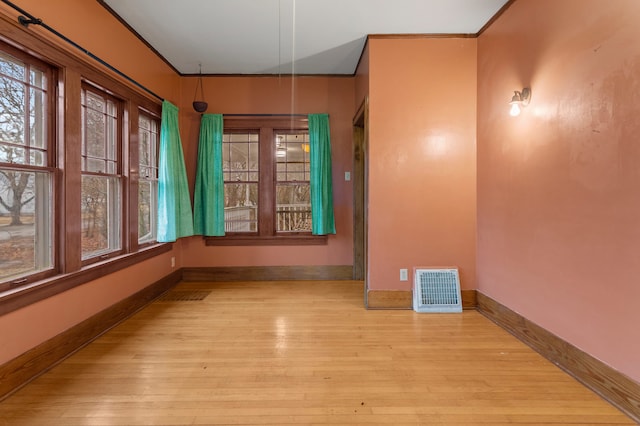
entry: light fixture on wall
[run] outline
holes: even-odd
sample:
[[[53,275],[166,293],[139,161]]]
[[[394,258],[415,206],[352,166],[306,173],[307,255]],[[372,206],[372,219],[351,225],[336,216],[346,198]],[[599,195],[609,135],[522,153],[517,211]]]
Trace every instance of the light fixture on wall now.
[[[198,81],[196,85],[196,90],[194,96],[193,107],[196,112],[203,113],[208,108],[208,103],[204,99],[204,93],[203,88],[202,75],[201,64],[199,64],[199,74]],[[197,100],[198,88],[200,88],[200,93],[202,97],[202,100]]]
[[[510,115],[515,117],[519,115],[522,107],[526,107],[529,104],[531,96],[531,88],[523,88],[522,91],[514,91],[514,94],[510,102],[511,107],[510,110]]]

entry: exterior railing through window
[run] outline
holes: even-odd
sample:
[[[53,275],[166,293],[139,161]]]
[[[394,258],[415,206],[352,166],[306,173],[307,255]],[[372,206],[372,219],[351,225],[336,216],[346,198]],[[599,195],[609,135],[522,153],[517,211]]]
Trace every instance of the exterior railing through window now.
[[[276,226],[277,232],[311,232],[311,212],[310,205],[306,204],[290,204],[288,205],[279,205],[276,212]],[[256,232],[257,220],[257,207],[253,206],[241,206],[225,208],[225,232]]]

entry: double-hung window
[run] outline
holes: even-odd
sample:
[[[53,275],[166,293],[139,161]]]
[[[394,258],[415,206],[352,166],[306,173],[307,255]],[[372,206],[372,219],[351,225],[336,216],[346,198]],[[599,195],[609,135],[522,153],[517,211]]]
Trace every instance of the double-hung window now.
[[[53,189],[55,181],[54,154],[51,142],[51,115],[52,69],[33,58],[4,45],[0,56],[0,281],[12,281],[16,284],[43,277],[53,272],[54,251],[53,246],[53,226],[55,222]]]
[[[311,227],[310,166],[309,141],[308,131],[291,132],[276,132],[275,136],[276,146],[276,167],[277,167],[275,188],[276,200],[275,212],[276,212],[276,233],[294,233],[298,232],[311,233]]]
[[[111,96],[89,85],[84,85],[81,94],[82,116],[82,149],[81,222],[82,235],[81,240],[83,260],[107,257],[122,250],[123,228],[122,224],[123,204],[122,186],[123,182],[122,172],[121,125],[121,110],[119,101]]]
[[[311,235],[310,149],[307,119],[275,118],[254,119],[242,118],[225,118],[224,124],[223,147],[224,211],[225,237],[206,237],[208,245],[267,244],[326,244],[326,236]]]

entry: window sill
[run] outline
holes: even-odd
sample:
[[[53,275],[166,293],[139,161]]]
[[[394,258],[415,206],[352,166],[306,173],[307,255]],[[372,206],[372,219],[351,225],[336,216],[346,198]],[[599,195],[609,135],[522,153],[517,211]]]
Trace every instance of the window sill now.
[[[100,262],[87,265],[80,270],[65,274],[59,274],[52,277],[11,289],[0,293],[0,316],[16,310],[99,278],[171,250],[173,243],[154,245],[136,252],[122,255]]]
[[[219,237],[203,237],[205,241],[205,246],[286,246],[309,245],[326,245],[328,240],[327,235],[316,235],[307,234],[303,235],[267,236],[263,237],[254,235],[248,236],[239,236],[239,235]]]

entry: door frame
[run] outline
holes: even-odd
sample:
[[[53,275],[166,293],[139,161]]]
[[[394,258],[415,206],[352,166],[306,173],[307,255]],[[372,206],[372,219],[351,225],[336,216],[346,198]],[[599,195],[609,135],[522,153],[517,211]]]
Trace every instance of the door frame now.
[[[364,280],[364,305],[368,307],[368,186],[368,154],[369,100],[366,96],[353,118],[353,222],[353,280]]]

